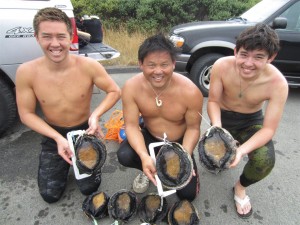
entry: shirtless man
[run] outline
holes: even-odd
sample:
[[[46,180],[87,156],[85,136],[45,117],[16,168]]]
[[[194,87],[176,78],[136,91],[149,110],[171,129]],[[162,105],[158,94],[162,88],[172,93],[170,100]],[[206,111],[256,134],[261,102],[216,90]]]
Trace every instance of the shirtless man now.
[[[149,182],[148,178],[156,185],[154,176],[156,172],[156,168],[152,159],[149,154],[148,145],[153,142],[161,142],[165,132],[169,141],[181,143],[185,150],[192,156],[195,170],[192,179],[186,187],[176,192],[181,199],[194,200],[199,190],[199,179],[193,153],[194,148],[199,140],[201,119],[199,115],[202,111],[203,97],[198,88],[187,78],[173,71],[175,67],[175,59],[176,51],[171,42],[162,35],[154,35],[143,42],[139,49],[138,56],[139,64],[142,72],[127,81],[122,90],[122,99],[126,133],[127,140],[122,143],[117,153],[119,162],[124,166],[143,170],[143,174],[138,176],[134,181],[133,189],[138,193],[146,192]],[[140,130],[139,121],[139,115],[141,114],[145,125]],[[155,150],[157,155],[158,150],[157,147]]]
[[[36,15],[33,22],[36,39],[44,53],[44,56],[23,64],[17,69],[16,88],[17,102],[19,114],[22,122],[33,130],[43,135],[42,146],[40,157],[38,176],[39,191],[44,200],[50,203],[58,201],[65,190],[69,168],[72,163],[70,159],[72,155],[66,136],[69,131],[85,129],[88,134],[103,135],[98,122],[101,116],[115,104],[120,98],[120,89],[99,63],[91,59],[69,54],[69,51],[72,40],[72,26],[68,17],[65,13],[56,8],[46,8],[39,11]],[[79,188],[83,194],[89,194],[97,190],[101,182],[100,173],[97,177],[92,176],[78,181]],[[105,98],[95,110],[91,113],[90,106],[94,84],[106,93]],[[35,112],[38,101],[44,115],[44,119],[40,118]]]
[[[211,72],[211,79],[208,103],[208,112],[212,125],[222,127],[228,130],[241,145],[237,150],[236,158],[230,167],[236,167],[243,157],[247,154],[249,160],[245,166],[242,174],[234,187],[235,201],[238,215],[243,218],[248,218],[252,213],[252,209],[249,198],[246,194],[246,187],[255,183],[266,177],[271,171],[275,163],[275,155],[272,139],[279,124],[288,94],[288,86],[286,80],[279,70],[270,64],[276,56],[279,50],[279,40],[275,31],[266,25],[262,24],[257,24],[256,26],[249,28],[240,34],[236,42],[236,46],[234,52],[234,56],[225,57],[218,60],[214,65]],[[265,115],[263,116],[262,109],[266,102]]]

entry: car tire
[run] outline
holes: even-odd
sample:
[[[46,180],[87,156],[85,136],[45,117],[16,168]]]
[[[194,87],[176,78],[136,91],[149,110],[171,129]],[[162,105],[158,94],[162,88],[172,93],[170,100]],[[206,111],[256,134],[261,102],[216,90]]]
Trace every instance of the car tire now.
[[[4,134],[11,125],[16,121],[17,115],[17,109],[16,104],[15,95],[13,91],[7,83],[1,79],[0,80],[0,137]]]
[[[210,71],[212,67],[216,60],[222,57],[224,57],[224,55],[216,53],[211,53],[203,56],[196,60],[191,69],[190,73],[190,77],[192,81],[196,84],[201,91],[204,97],[207,97],[209,93],[210,79]]]

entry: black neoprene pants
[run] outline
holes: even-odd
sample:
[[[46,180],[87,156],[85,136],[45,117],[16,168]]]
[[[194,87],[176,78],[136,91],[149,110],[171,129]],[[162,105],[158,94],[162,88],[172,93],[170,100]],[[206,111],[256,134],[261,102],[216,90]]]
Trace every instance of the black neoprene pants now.
[[[240,177],[240,182],[242,186],[247,187],[261,180],[269,175],[275,164],[275,158],[274,145],[272,140],[271,140],[263,146],[253,151],[248,154],[248,161],[246,164]],[[241,144],[245,143],[249,139],[258,131],[262,128],[263,119],[262,112],[260,111],[250,114],[245,114],[227,111],[222,110],[222,127],[228,130],[237,141]]]
[[[120,146],[117,153],[118,159],[120,164],[126,167],[134,168],[138,169],[142,171],[142,163],[140,158],[133,148],[129,144],[128,140],[124,140],[120,145]],[[181,199],[186,199],[191,201],[194,200],[199,192],[200,188],[200,184],[199,177],[196,164],[195,161],[193,154],[192,156],[193,164],[196,175],[195,177],[194,175],[188,185],[183,188],[184,189],[177,190],[177,196]],[[147,147],[148,152],[149,154],[149,150],[148,148],[150,143],[159,142],[163,141],[152,136],[147,129],[143,128],[142,133],[144,137],[145,143]],[[159,150],[161,146],[154,148],[155,154],[157,154]],[[182,139],[175,142],[182,144]]]
[[[66,187],[68,174],[70,166],[58,153],[57,146],[56,142],[52,139],[44,136],[43,135],[41,143],[42,149],[39,158],[38,180],[39,192],[42,197],[46,202],[51,203],[58,201],[61,197]],[[101,173],[80,180],[76,180],[78,186],[82,194],[88,195],[92,193],[97,190],[101,182]],[[86,121],[85,123],[74,127],[66,128],[50,125],[63,136],[66,137],[67,133],[71,131],[78,130],[84,130],[88,128],[88,124]]]

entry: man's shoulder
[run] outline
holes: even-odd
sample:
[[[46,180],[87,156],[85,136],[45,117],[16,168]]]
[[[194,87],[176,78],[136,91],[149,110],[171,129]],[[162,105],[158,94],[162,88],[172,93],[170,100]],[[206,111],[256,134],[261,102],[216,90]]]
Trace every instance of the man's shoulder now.
[[[235,63],[235,56],[226,56],[219,58],[214,64],[214,65],[223,67],[230,66]]]
[[[69,58],[69,61],[67,65],[68,68],[73,69],[71,68],[78,70],[76,71],[81,71],[81,73],[86,75],[89,74],[92,76],[96,75],[96,76],[100,75],[104,73],[107,73],[104,67],[101,63],[96,60],[87,57],[76,55],[71,54]]]
[[[272,77],[271,79],[275,81],[276,80],[275,84],[282,86],[282,85],[284,86],[288,86],[288,85],[287,81],[285,77],[278,68],[277,68],[273,65],[271,64],[266,65],[268,66],[267,75]]]
[[[98,64],[102,65],[97,61],[88,57],[86,57],[78,55],[71,54],[69,55],[70,59],[70,62],[76,64],[77,66],[82,65],[90,66],[90,65],[94,63],[94,64]]]
[[[266,73],[268,73],[270,75],[283,76],[283,75],[279,69],[272,64],[270,62],[268,65],[267,63],[267,68]]]
[[[188,78],[185,76],[181,74],[177,73],[173,73],[173,79],[175,79],[178,87],[179,85],[181,92],[182,90],[182,94],[186,95],[186,97],[192,96],[190,97],[192,97],[196,95],[202,96],[200,89],[196,86],[196,84]]]
[[[173,75],[173,79],[181,86],[191,86],[198,89],[198,88],[191,79],[190,79],[184,75],[183,75],[179,73],[174,72]]]
[[[144,78],[142,73],[139,73],[135,75],[130,78],[126,81],[126,85],[135,86],[135,85],[139,85],[143,82]]]
[[[41,58],[32,59],[34,60],[28,61],[23,63],[18,67],[16,75],[18,76],[18,74],[25,74],[23,73],[33,74],[36,69],[40,66],[42,65],[43,57],[39,57]]]
[[[27,67],[30,66],[34,66],[39,65],[43,62],[43,58],[45,57],[38,57],[40,58],[36,58],[29,61],[23,63],[21,66]]]

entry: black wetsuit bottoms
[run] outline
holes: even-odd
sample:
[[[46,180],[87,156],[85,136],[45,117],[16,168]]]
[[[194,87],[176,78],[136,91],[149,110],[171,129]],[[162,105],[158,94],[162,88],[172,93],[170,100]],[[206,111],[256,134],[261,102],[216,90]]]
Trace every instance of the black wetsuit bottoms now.
[[[117,153],[118,159],[120,164],[126,167],[134,168],[138,169],[142,171],[142,163],[140,158],[133,148],[129,144],[128,140],[124,140],[120,145],[119,149]],[[180,199],[186,199],[191,201],[194,200],[199,192],[200,188],[200,184],[199,177],[196,164],[195,161],[193,154],[192,156],[193,164],[196,175],[195,177],[194,175],[188,185],[183,188],[184,189],[177,190],[177,194]],[[142,133],[144,137],[145,142],[149,155],[149,148],[148,148],[150,143],[159,142],[163,141],[151,135],[149,131],[145,128],[142,128]],[[156,156],[161,146],[159,146],[154,149]],[[183,139],[179,139],[181,140],[175,141],[176,142],[182,144]]]
[[[58,201],[61,197],[66,187],[67,179],[70,166],[58,153],[57,146],[56,142],[52,139],[44,136],[42,137],[41,146],[42,148],[39,159],[38,180],[39,191],[41,195],[46,202],[50,203]],[[99,171],[94,174],[86,178],[81,179],[76,181],[78,186],[83,195],[88,195],[92,193],[97,190],[101,182],[101,171]],[[63,128],[65,127],[60,127],[48,124],[57,131],[63,136],[66,137],[67,133],[71,131],[78,130],[84,130],[88,128],[88,123],[86,122],[82,124],[74,127]]]
[[[246,187],[255,183],[263,179],[270,173],[273,168],[275,164],[275,158],[274,145],[272,140],[271,140],[263,146],[253,151],[248,154],[248,161],[246,164],[240,177],[240,182],[242,186]],[[249,139],[259,130],[262,128],[264,118],[261,110],[257,112],[249,114],[246,114],[223,110],[221,110],[221,115],[222,127],[228,130],[237,141],[241,144],[245,143]]]

